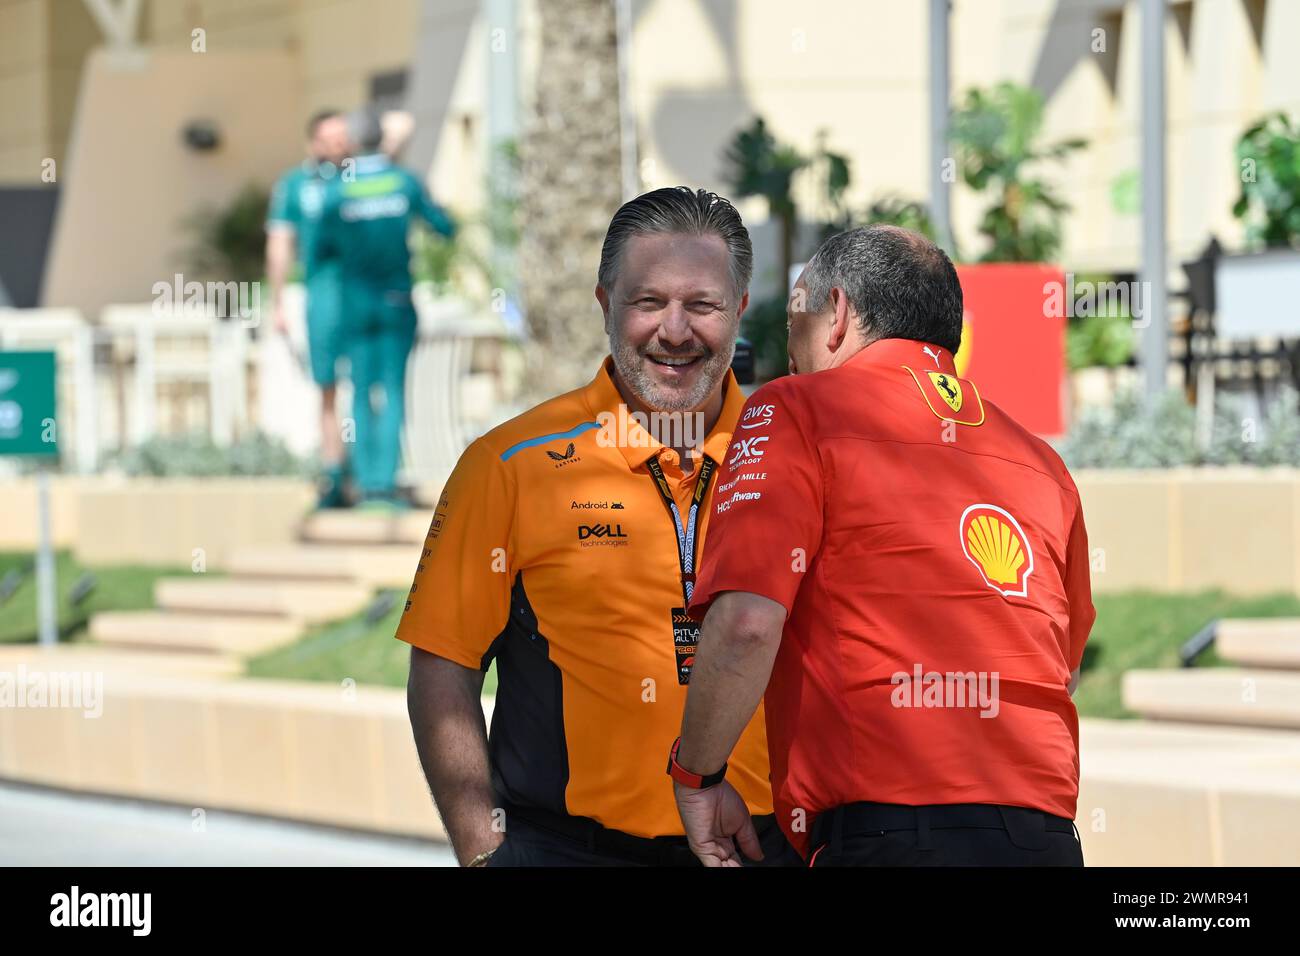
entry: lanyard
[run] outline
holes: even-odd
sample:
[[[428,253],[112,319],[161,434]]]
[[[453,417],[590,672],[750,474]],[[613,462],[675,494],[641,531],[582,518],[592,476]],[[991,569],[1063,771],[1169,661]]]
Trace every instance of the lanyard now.
[[[653,456],[647,460],[647,467],[661,496],[674,522],[678,545],[679,564],[681,569],[685,607],[689,606],[695,584],[696,531],[700,509],[717,466],[711,458],[703,456],[693,494],[687,521],[684,526],[680,512],[657,457]]]

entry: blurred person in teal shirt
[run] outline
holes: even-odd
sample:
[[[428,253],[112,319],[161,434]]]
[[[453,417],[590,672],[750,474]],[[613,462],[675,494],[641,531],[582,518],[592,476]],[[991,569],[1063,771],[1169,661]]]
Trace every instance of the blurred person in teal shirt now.
[[[450,239],[456,230],[450,216],[432,200],[420,180],[379,151],[383,133],[379,118],[368,110],[350,117],[352,139],[357,155],[328,189],[308,262],[338,260],[344,310],[344,347],[350,363],[355,424],[354,475],[365,505],[402,507],[396,488],[404,413],[406,366],[416,335],[417,319],[411,296],[409,231],[416,218]]]
[[[271,291],[273,326],[282,335],[289,332],[283,306],[283,287],[300,264],[306,291],[306,321],[311,375],[321,391],[321,458],[324,471],[318,506],[340,507],[346,504],[343,493],[346,459],[336,408],[336,365],[343,352],[341,286],[337,261],[320,257],[308,262],[329,184],[335,180],[351,149],[345,117],[335,110],[324,110],[314,115],[308,123],[308,158],[279,177],[272,193],[267,220],[266,268]]]

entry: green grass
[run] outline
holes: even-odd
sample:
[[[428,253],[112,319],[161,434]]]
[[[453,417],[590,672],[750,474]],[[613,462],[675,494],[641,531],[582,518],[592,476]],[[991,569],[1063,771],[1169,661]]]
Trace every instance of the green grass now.
[[[1132,717],[1120,701],[1120,682],[1123,671],[1138,668],[1178,668],[1178,648],[1213,618],[1300,616],[1300,598],[1284,595],[1244,599],[1214,591],[1177,595],[1137,592],[1095,596],[1098,617],[1085,653],[1080,685],[1074,697],[1082,716],[1098,717]],[[394,591],[394,605],[378,622],[367,624],[364,614],[317,628],[297,642],[250,660],[248,672],[252,676],[339,682],[350,677],[358,682],[399,687],[406,685],[410,647],[394,638],[404,597]],[[1196,666],[1221,665],[1212,648],[1201,656]],[[484,690],[495,690],[495,669],[488,672]]]
[[[78,563],[69,552],[57,552],[56,557],[57,626],[61,642],[72,639],[84,629],[90,616],[100,611],[145,609],[153,606],[153,584],[159,577],[191,574],[189,569],[128,566],[92,569]],[[34,555],[27,553],[0,552],[0,581],[11,571],[19,570],[24,576],[17,590],[0,605],[0,643],[36,642],[38,635]],[[74,606],[68,597],[74,583],[88,571],[96,577],[96,584],[83,601]]]
[[[1178,648],[1205,625],[1215,618],[1300,616],[1300,599],[1287,594],[1252,598],[1237,597],[1214,591],[1175,595],[1135,592],[1093,596],[1098,616],[1085,652],[1080,684],[1074,697],[1081,716],[1117,718],[1136,716],[1123,708],[1120,693],[1121,674],[1131,669],[1166,669],[1179,667]],[[1217,666],[1222,664],[1212,647],[1198,658],[1196,666]]]
[[[410,646],[394,637],[406,596],[405,591],[391,591],[393,604],[389,611],[373,623],[367,622],[365,611],[346,619],[314,628],[297,642],[250,659],[247,666],[247,674],[256,677],[321,681],[339,683],[350,677],[358,683],[402,687],[406,685],[409,666]],[[484,691],[490,693],[495,690],[495,667],[486,675]]]

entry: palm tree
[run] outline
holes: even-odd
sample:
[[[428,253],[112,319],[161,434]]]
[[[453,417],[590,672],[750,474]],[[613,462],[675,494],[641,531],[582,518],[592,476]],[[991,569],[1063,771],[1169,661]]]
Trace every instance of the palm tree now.
[[[977,191],[991,190],[996,199],[983,216],[978,230],[991,241],[980,262],[1040,262],[1055,258],[1061,243],[1061,215],[1069,209],[1045,180],[1033,177],[1030,167],[1049,160],[1058,161],[1087,144],[1083,139],[1068,139],[1043,147],[1036,143],[1042,130],[1044,102],[1037,90],[1003,82],[989,90],[970,89],[962,106],[951,115],[950,136],[966,184]]]
[[[593,293],[600,248],[608,222],[621,201],[619,111],[615,12],[611,0],[539,0],[540,50],[535,83],[536,98],[520,147],[520,214],[522,226],[518,258],[521,294],[533,340],[530,350],[532,397],[538,398],[574,387],[588,380],[607,348],[600,312]]]
[[[784,302],[788,277],[795,258],[794,246],[800,213],[793,195],[794,178],[801,172],[817,168],[824,169],[823,189],[826,203],[837,210],[850,179],[847,158],[825,150],[823,136],[812,154],[805,155],[791,145],[779,143],[767,128],[762,117],[756,117],[751,126],[737,132],[724,154],[723,177],[736,199],[760,195],[768,202],[769,216],[778,222],[780,231],[780,259],[782,270],[779,279],[778,297]]]

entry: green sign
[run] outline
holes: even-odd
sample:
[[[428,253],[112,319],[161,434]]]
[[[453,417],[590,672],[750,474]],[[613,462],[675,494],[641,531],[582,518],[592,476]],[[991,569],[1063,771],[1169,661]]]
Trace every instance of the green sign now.
[[[56,407],[56,366],[55,353],[50,351],[0,351],[0,455],[41,456],[57,456]]]

